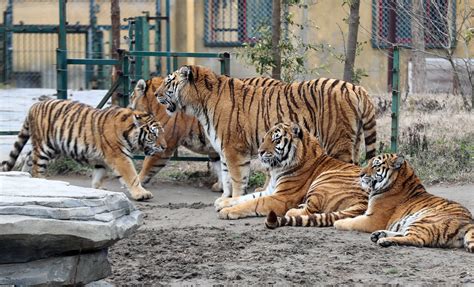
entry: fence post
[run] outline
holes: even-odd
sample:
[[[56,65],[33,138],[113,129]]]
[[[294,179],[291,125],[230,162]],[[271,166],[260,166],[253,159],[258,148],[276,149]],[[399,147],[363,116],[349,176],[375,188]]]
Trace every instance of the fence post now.
[[[7,31],[9,27],[10,29],[13,25],[13,0],[9,0],[8,2],[6,11],[4,13],[4,26],[7,30],[5,30],[4,37],[4,43],[5,47],[4,51],[5,55],[4,68],[4,79],[6,83],[10,83],[12,79],[13,67],[13,32]]]
[[[399,83],[400,71],[399,64],[400,66],[399,57],[399,47],[394,45],[393,54],[393,58],[392,81],[392,109],[391,120],[392,118],[391,127],[391,152],[395,154],[398,150],[398,138],[399,116],[399,102],[400,96]]]
[[[125,54],[125,51],[121,50],[119,50],[121,62],[122,62],[122,85],[123,89],[122,95],[119,100],[119,105],[123,107],[127,107],[129,103],[130,85],[129,64],[129,56]]]
[[[230,76],[230,53],[226,52],[225,51],[220,59],[221,65],[221,74],[223,75]]]
[[[59,26],[58,37],[57,60],[57,99],[67,99],[67,45],[66,22],[66,4],[67,0],[59,0]]]

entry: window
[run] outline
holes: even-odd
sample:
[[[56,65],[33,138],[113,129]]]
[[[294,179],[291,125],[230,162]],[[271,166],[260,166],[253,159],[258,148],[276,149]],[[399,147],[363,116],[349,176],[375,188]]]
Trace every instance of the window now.
[[[425,46],[428,48],[439,48],[446,47],[449,43],[449,37],[453,37],[455,30],[456,0],[423,0],[423,22],[425,34]],[[388,36],[389,30],[389,22],[390,0],[373,0],[372,11],[372,44],[374,48],[389,48]],[[396,28],[396,43],[400,45],[411,46],[412,40],[411,38],[412,0],[398,0],[396,9],[397,13]]]
[[[205,0],[204,19],[204,41],[206,46],[222,47],[229,46],[240,46],[245,42],[251,42],[258,38],[258,29],[263,26],[271,26],[272,0]]]

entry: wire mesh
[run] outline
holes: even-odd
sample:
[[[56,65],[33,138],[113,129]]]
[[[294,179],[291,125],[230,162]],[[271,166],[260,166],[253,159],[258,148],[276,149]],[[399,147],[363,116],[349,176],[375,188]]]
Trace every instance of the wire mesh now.
[[[220,46],[224,47],[233,46],[240,46],[246,42],[253,42],[258,36],[259,29],[264,26],[271,26],[272,8],[272,0],[254,0],[250,1],[244,0],[205,0],[204,5],[204,41],[206,46]]]
[[[430,48],[443,48],[453,46],[454,42],[456,11],[456,0],[422,0],[423,10],[423,15],[415,15],[413,12],[413,0],[396,0],[396,44],[410,48],[412,44],[412,20],[414,25],[422,25],[425,37],[425,47]],[[375,48],[387,48],[392,45],[388,39],[389,29],[390,0],[372,0],[372,46]]]

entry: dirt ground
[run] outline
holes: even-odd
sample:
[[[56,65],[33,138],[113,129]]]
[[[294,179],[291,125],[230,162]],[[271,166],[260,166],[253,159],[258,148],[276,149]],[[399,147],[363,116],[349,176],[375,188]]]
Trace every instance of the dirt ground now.
[[[441,249],[406,247],[379,248],[369,240],[369,234],[354,232],[341,232],[331,228],[305,228],[291,227],[269,230],[264,227],[264,218],[253,218],[234,221],[219,220],[212,204],[219,195],[206,187],[195,187],[188,185],[166,182],[156,182],[148,188],[154,193],[154,199],[136,204],[145,215],[144,223],[134,235],[115,244],[110,250],[109,256],[114,272],[106,281],[116,284],[163,284],[196,285],[237,284],[242,285],[259,284],[285,285],[294,284],[384,284],[421,285],[447,283],[474,285],[474,255],[460,249]],[[429,192],[463,203],[474,213],[474,185],[429,186]],[[91,179],[84,176],[57,177],[53,178],[88,187]],[[116,180],[109,180],[106,186],[109,190],[121,190]]]

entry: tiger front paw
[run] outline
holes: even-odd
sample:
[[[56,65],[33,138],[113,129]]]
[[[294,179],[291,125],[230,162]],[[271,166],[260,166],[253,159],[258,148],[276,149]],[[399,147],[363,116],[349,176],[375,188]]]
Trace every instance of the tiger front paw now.
[[[232,205],[232,198],[224,197],[220,197],[215,201],[214,205],[217,212],[218,212],[223,209],[227,207],[231,207]]]
[[[219,211],[218,215],[219,219],[232,220],[238,219],[242,217],[238,214],[238,213],[234,211],[232,207],[227,207],[229,208],[225,208]]]
[[[150,192],[142,188],[141,190],[131,192],[131,195],[134,200],[138,201],[147,200],[153,198],[153,194]]]
[[[387,233],[386,232],[382,230],[377,230],[379,231],[376,231],[372,233],[370,238],[372,242],[377,243],[379,239],[387,237]]]
[[[351,218],[344,218],[346,219],[341,219],[334,222],[334,227],[339,230],[351,230]]]

